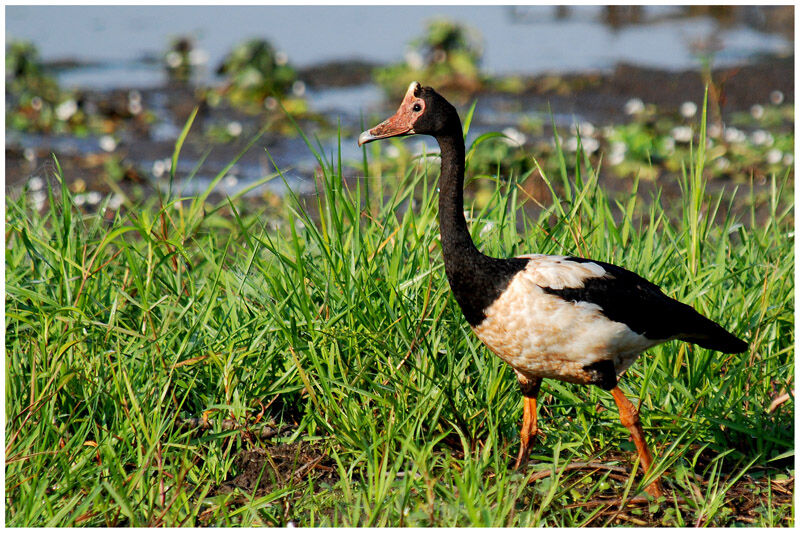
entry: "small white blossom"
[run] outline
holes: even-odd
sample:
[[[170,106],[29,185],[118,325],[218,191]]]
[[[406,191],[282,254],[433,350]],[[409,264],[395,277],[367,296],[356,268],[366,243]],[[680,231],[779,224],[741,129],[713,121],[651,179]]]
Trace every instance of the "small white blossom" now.
[[[724,138],[726,142],[733,143],[742,143],[746,141],[746,134],[742,131],[736,128],[732,127],[726,127],[724,133]]]
[[[277,107],[278,102],[277,101],[274,97],[270,96],[265,99],[264,104],[264,105],[267,110],[275,110]]]
[[[591,154],[597,151],[600,145],[599,141],[597,139],[590,137],[581,139],[582,146],[585,152]]]
[[[397,158],[400,154],[400,150],[394,145],[388,145],[385,149],[385,153],[387,157],[392,158]]]
[[[593,124],[587,121],[585,121],[578,124],[573,123],[570,128],[570,130],[573,135],[580,134],[582,138],[589,137],[593,137],[595,133],[596,129]]]
[[[684,143],[689,143],[692,139],[693,135],[691,127],[687,126],[677,126],[671,130],[671,135],[677,142]]]
[[[727,158],[723,157],[719,157],[715,162],[715,166],[720,170],[725,170],[729,168],[730,166],[730,162]]]
[[[91,191],[86,194],[86,202],[90,205],[94,205],[98,204],[101,200],[102,198],[101,194],[97,191]]]
[[[789,166],[793,164],[793,154],[791,153],[786,153],[784,156],[782,161],[784,165]]]
[[[120,208],[123,203],[124,198],[121,194],[115,193],[110,197],[108,204],[108,208],[115,210]]]
[[[35,210],[41,210],[44,206],[45,202],[47,198],[47,194],[40,190],[38,191],[34,191],[30,196],[31,203],[33,204]]]
[[[41,110],[43,106],[43,102],[42,98],[38,96],[34,96],[31,100],[31,106],[35,111],[39,111]]]
[[[756,104],[750,108],[750,112],[752,117],[757,120],[760,120],[764,115],[764,108],[762,105]]]
[[[60,120],[65,121],[69,120],[77,111],[77,103],[73,99],[69,99],[62,103],[57,106],[55,110],[56,117]]]
[[[421,54],[414,50],[410,50],[406,52],[405,57],[406,62],[411,69],[418,70],[424,67],[424,59]]]
[[[766,155],[766,160],[768,164],[775,164],[779,163],[782,159],[784,154],[780,149],[775,148],[768,151]]]
[[[234,174],[230,174],[225,176],[223,180],[223,186],[227,187],[231,187],[235,186],[238,182],[239,181],[237,177],[238,176],[232,175]]]
[[[293,83],[291,90],[293,94],[298,97],[304,96],[306,90],[306,86],[304,82],[298,80]]]
[[[720,125],[715,123],[709,126],[708,125],[707,134],[709,138],[718,138],[723,134],[723,129]]]
[[[576,152],[578,147],[578,139],[575,137],[570,137],[564,144],[564,149],[570,152]]]
[[[182,63],[182,59],[181,54],[176,51],[171,51],[166,54],[165,59],[166,64],[171,68],[175,68],[179,67]]]
[[[608,157],[607,161],[610,165],[615,166],[620,164],[624,161],[625,157],[625,153],[611,153]]]
[[[86,200],[86,195],[81,193],[81,194],[74,195],[73,200],[74,204],[77,206],[81,206],[85,204]]]
[[[769,133],[764,130],[759,129],[755,131],[750,135],[750,139],[753,144],[757,146],[770,146],[773,144],[774,140],[773,136]]]
[[[140,101],[129,101],[128,106],[128,110],[132,115],[136,115],[140,114],[143,110],[143,107]]]
[[[778,105],[784,102],[784,93],[779,90],[775,90],[770,93],[770,100],[773,104]]]
[[[287,64],[288,62],[288,55],[283,51],[278,51],[275,55],[275,62],[278,66],[282,66]]]
[[[44,180],[38,176],[34,176],[28,179],[28,187],[30,191],[38,191],[42,189],[44,185]]]
[[[101,149],[107,152],[112,152],[117,146],[117,142],[112,136],[108,135],[104,135],[99,139],[98,143]]]
[[[33,162],[36,158],[36,153],[34,149],[30,148],[26,148],[23,152],[23,155],[26,161]]]
[[[697,110],[697,106],[694,102],[686,101],[680,107],[680,112],[683,117],[687,118],[691,118],[696,114]]]
[[[521,132],[515,128],[511,127],[508,127],[502,130],[502,134],[506,136],[503,141],[512,146],[519,146],[524,145],[528,138]]]
[[[241,123],[237,121],[232,121],[228,123],[226,128],[227,132],[232,136],[237,137],[242,133],[243,129]]]
[[[153,162],[152,172],[154,177],[159,178],[171,169],[171,160],[167,158],[162,160],[157,160]]]
[[[643,101],[638,98],[633,98],[626,103],[624,107],[624,111],[627,115],[631,115],[638,114],[644,111],[645,107]]]

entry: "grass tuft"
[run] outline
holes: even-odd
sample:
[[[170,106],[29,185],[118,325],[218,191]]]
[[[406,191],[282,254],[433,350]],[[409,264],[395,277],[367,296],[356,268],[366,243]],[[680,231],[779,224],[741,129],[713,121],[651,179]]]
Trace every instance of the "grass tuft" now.
[[[330,160],[306,138],[319,163],[317,196],[298,197],[289,191],[278,215],[235,198],[212,203],[211,188],[196,199],[173,194],[119,211],[84,212],[75,205],[59,168],[44,212],[33,210],[24,194],[6,198],[6,521],[11,526],[188,526],[211,525],[408,526],[570,526],[616,524],[792,526],[793,398],[772,409],[773,399],[794,389],[793,208],[788,176],[773,176],[766,221],[733,213],[733,190],[712,197],[704,190],[704,119],[697,149],[683,177],[682,218],[672,219],[658,192],[644,199],[634,180],[629,196],[610,199],[587,155],[578,154],[575,176],[568,175],[562,150],[558,183],[539,169],[524,176],[469,176],[470,181],[490,183],[489,201],[465,205],[475,240],[484,252],[502,257],[529,252],[578,254],[621,265],[661,285],[665,291],[718,321],[751,343],[745,354],[725,355],[674,341],[652,349],[628,371],[622,385],[640,399],[641,415],[670,495],[660,502],[635,500],[645,483],[631,472],[635,454],[609,395],[598,389],[545,380],[541,393],[540,423],[546,437],[536,443],[529,471],[512,472],[521,407],[512,371],[474,339],[447,287],[440,253],[436,207],[438,160],[424,156],[399,162],[372,146],[354,166],[366,179],[349,180],[340,153]],[[543,180],[553,197],[533,219],[524,180]],[[175,164],[189,123],[175,149]],[[483,135],[472,148],[496,137]]]

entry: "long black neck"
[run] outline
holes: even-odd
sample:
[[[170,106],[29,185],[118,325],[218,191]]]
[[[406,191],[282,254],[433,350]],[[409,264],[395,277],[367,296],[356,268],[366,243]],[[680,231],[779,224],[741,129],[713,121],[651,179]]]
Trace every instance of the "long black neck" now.
[[[439,210],[441,241],[446,274],[452,291],[468,322],[474,327],[485,319],[485,311],[501,294],[515,274],[525,266],[527,260],[516,259],[506,260],[492,258],[481,253],[474,244],[466,223],[463,204],[463,189],[465,165],[465,148],[460,121],[456,114],[450,122],[451,127],[435,137],[440,147],[441,159]]]
[[[449,134],[436,137],[441,153],[441,168],[439,206],[440,229],[443,254],[446,265],[458,266],[465,259],[476,259],[483,256],[476,247],[469,232],[464,214],[463,199],[463,189],[465,165],[465,147],[459,122],[458,129]]]

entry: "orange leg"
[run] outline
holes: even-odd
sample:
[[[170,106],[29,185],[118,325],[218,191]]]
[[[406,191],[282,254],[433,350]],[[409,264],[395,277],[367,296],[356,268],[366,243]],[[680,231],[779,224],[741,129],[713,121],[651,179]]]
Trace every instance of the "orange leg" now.
[[[530,440],[538,433],[537,412],[537,397],[542,379],[538,378],[530,380],[518,374],[518,378],[521,390],[523,394],[523,420],[520,435],[520,446],[519,453],[514,468],[516,470],[527,461],[529,454],[529,450]]]
[[[618,407],[621,422],[630,432],[640,458],[640,462],[644,472],[646,473],[650,470],[652,463],[652,457],[646,443],[643,430],[639,420],[638,411],[618,387],[614,387],[611,392]],[[656,478],[645,490],[654,497],[660,497],[663,493],[660,478]]]

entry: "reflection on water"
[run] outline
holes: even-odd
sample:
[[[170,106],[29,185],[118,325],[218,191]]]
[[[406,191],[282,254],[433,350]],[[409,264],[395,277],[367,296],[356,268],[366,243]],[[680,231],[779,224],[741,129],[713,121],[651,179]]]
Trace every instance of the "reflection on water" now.
[[[158,62],[173,37],[192,34],[200,48],[207,52],[211,71],[235,45],[250,37],[266,37],[287,53],[294,64],[301,67],[332,60],[359,58],[380,63],[400,61],[409,41],[421,33],[426,20],[436,16],[444,16],[476,27],[483,36],[485,48],[483,67],[491,74],[521,73],[532,74],[548,71],[571,72],[611,68],[617,61],[664,69],[683,69],[698,66],[694,48],[710,42],[721,48],[714,59],[717,66],[739,62],[757,53],[791,52],[792,44],[781,35],[763,33],[738,21],[706,17],[682,18],[683,8],[649,6],[635,10],[619,8],[615,11],[596,6],[574,6],[567,9],[542,6],[489,7],[485,6],[404,7],[394,6],[242,6],[234,7],[126,6],[10,6],[6,8],[7,37],[33,40],[45,60],[70,58],[88,62],[116,62],[115,68],[87,68],[63,70],[60,81],[69,85],[100,88],[156,85],[165,79]]]

